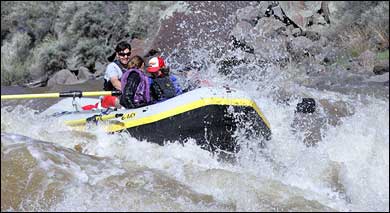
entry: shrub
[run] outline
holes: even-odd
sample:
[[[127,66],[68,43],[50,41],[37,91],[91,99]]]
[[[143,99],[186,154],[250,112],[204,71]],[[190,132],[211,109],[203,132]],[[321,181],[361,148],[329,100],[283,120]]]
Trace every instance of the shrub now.
[[[20,2],[14,2],[10,4],[2,2],[2,21],[1,28],[2,32],[12,32],[10,33],[23,32],[27,33],[31,38],[32,45],[36,42],[40,42],[46,35],[51,33],[52,29],[55,19],[56,13],[61,2],[52,2],[54,1],[46,2],[36,2],[22,1]],[[3,15],[4,11],[8,11]],[[6,38],[2,38],[2,40]]]
[[[29,55],[29,48],[31,41],[30,36],[25,33],[15,33],[10,42],[6,41],[1,48],[1,85],[9,85],[19,83],[24,80],[25,77],[28,76],[28,72],[26,68],[26,62]]]
[[[36,48],[34,48],[32,60],[31,64],[32,64],[36,67],[40,67],[41,70],[49,75],[49,76],[58,71],[67,67],[66,61],[68,56],[69,49],[65,42],[61,40],[57,40],[51,36],[47,36],[43,42],[39,44]]]
[[[343,6],[340,6],[339,11],[343,14],[338,14],[340,20],[333,32],[335,38],[341,43],[339,47],[345,48],[347,55],[354,57],[358,56],[366,50],[379,50],[388,49],[389,45],[389,2],[345,2]]]
[[[84,66],[91,70],[94,70],[95,61],[104,61],[111,49],[107,46],[101,45],[102,41],[101,39],[80,39],[77,43],[73,53],[73,57],[75,57],[76,61],[76,67],[83,66]]]

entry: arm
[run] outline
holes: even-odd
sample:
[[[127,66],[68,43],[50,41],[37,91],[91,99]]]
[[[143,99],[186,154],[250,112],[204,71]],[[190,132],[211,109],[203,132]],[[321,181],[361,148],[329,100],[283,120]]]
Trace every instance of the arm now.
[[[134,103],[134,98],[136,91],[141,79],[137,72],[133,72],[131,73],[130,73],[127,80],[127,84],[125,86],[121,96],[120,97],[120,104],[126,108],[134,108],[136,107]]]
[[[109,90],[111,90],[116,89],[120,91],[121,89],[121,84],[119,79],[122,73],[122,72],[118,66],[113,62],[109,64],[108,65],[106,69],[104,77],[105,79],[109,84]]]
[[[110,78],[110,80],[113,86],[119,91],[121,90],[121,82],[118,78],[117,76],[114,76]]]
[[[183,93],[183,90],[182,90],[180,85],[178,81],[177,82],[177,78],[173,75],[170,76],[170,77],[172,81],[175,88],[176,95],[179,95]]]

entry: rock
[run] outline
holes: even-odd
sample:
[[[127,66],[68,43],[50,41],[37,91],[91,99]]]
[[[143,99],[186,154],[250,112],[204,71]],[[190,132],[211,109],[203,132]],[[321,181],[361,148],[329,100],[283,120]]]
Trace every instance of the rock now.
[[[326,120],[320,113],[316,112],[312,113],[308,113],[296,112],[293,121],[291,125],[292,129],[292,132],[298,136],[298,137],[302,136],[302,141],[306,146],[311,147],[309,146],[314,146],[319,143],[322,139],[322,135],[321,133],[322,129],[326,130]],[[301,133],[302,134],[297,134],[297,133]]]
[[[353,115],[354,113],[354,109],[349,105],[345,102],[341,101],[333,101],[325,99],[320,99],[319,102],[320,104],[323,108],[327,118],[328,123],[333,126],[340,125],[341,123],[341,118]]]
[[[269,7],[271,3],[267,1],[260,1],[260,3],[255,7],[258,9],[259,13],[257,14],[258,18],[262,18],[267,16],[266,14]]]
[[[272,10],[272,15],[276,18],[280,20],[284,20],[285,16],[283,11],[281,7],[278,5],[275,6],[271,8]]]
[[[249,7],[242,8],[237,10],[236,14],[237,22],[244,21],[248,23],[251,24],[252,27],[256,25],[258,20],[262,14],[261,14],[262,12],[259,7],[247,6]],[[265,16],[265,15],[266,14],[262,15]],[[265,14],[265,11],[264,12]]]
[[[258,24],[256,25],[255,30],[256,35],[260,35],[268,38],[272,38],[276,37],[282,33],[281,29],[285,29],[283,30],[286,31],[286,24],[285,24],[279,20],[276,19],[272,17],[268,17],[270,18],[264,18],[259,20]]]
[[[170,53],[174,52],[171,59],[180,64],[185,63],[192,60],[191,53],[193,49],[200,48],[204,48],[207,50],[214,51],[215,47],[220,43],[224,44],[228,41],[230,36],[229,33],[233,28],[236,23],[235,19],[232,19],[232,15],[236,14],[237,10],[241,8],[248,7],[249,2],[241,1],[218,2],[196,1],[188,1],[186,3],[190,9],[186,12],[176,12],[170,17],[161,20],[161,25],[155,37],[148,48],[156,49],[160,48],[163,53]]]
[[[105,71],[106,67],[106,66],[101,63],[102,62],[96,61],[95,64],[95,72],[94,74],[95,78],[100,78],[98,77],[104,76]]]
[[[310,18],[315,14],[321,9],[321,1],[280,1],[279,4],[282,9],[287,17],[291,20],[298,26],[305,31],[308,26],[309,26],[310,22]]]
[[[294,61],[299,62],[303,60],[305,58],[311,55],[313,55],[314,54],[310,52],[310,50],[314,50],[316,48],[313,48],[314,44],[311,40],[305,37],[299,36],[301,37],[298,37],[294,38],[287,42],[287,50],[288,52],[291,56]]]
[[[300,28],[294,28],[291,32],[291,34],[295,37],[301,36],[303,32],[302,31]]]
[[[78,69],[78,73],[77,76],[78,80],[89,80],[94,78],[94,75],[90,72],[88,68],[82,66]]]
[[[310,31],[305,31],[301,34],[304,36],[308,38],[312,41],[316,41],[320,40],[321,37],[319,33],[318,32]]]
[[[230,34],[230,37],[233,37],[239,40],[253,42],[254,38],[253,34],[255,34],[252,31],[253,27],[251,24],[245,21],[239,21],[234,27]]]
[[[48,79],[48,78],[47,74],[44,74],[40,77],[39,77],[36,79],[30,82],[23,85],[24,86],[28,87],[29,88],[43,87],[47,85]]]
[[[147,48],[148,49],[144,40],[138,39],[136,38],[132,40],[130,44],[132,49],[131,50],[131,54],[130,58],[134,57],[136,55],[143,57],[147,52]]]
[[[289,60],[289,55],[287,49],[287,45],[286,38],[281,36],[276,39],[271,39],[260,36],[258,38],[257,36],[254,46],[254,52],[258,59],[263,61],[263,63],[272,62],[272,63],[276,63],[278,64],[283,63]]]
[[[323,108],[323,113],[319,113],[318,110],[311,113],[305,113],[300,110],[295,112],[295,116],[291,125],[293,133],[302,133],[297,135],[302,137],[303,143],[307,146],[314,146],[322,140],[322,136],[321,132],[327,130],[328,123],[333,126],[340,125],[342,121],[341,118],[345,117],[350,116],[354,113],[354,109],[346,103],[342,101],[335,101],[323,99],[318,100],[318,107]],[[312,98],[307,98],[306,101],[303,101],[297,105],[298,109],[299,104],[310,106],[314,106]],[[305,102],[307,104],[302,104]]]
[[[254,52],[254,48],[247,44],[245,41],[239,40],[234,36],[232,36],[231,39],[232,39],[231,43],[232,47],[231,48],[232,50],[236,49],[240,49],[245,52],[253,54]]]
[[[389,82],[389,72],[387,71],[386,73],[378,75],[371,76],[370,78],[363,80],[366,82],[371,82],[382,83]],[[384,85],[386,85],[385,83]]]
[[[375,65],[373,69],[374,74],[377,75],[381,75],[385,73],[389,73],[389,64],[385,65]]]
[[[375,62],[375,58],[376,54],[369,50],[365,50],[367,51],[362,52],[357,59],[359,65],[362,66],[364,72],[368,72],[369,70],[373,70]]]
[[[29,76],[32,81],[32,85],[43,84],[37,82],[45,82],[44,84],[46,84],[48,77],[47,72],[45,72],[43,66],[42,68],[42,64],[38,63],[33,63],[29,70],[30,76]],[[35,86],[34,86],[32,87],[37,87]]]
[[[76,84],[85,82],[87,80],[81,80],[77,79],[77,76],[69,70],[67,69],[63,69],[54,74],[48,81],[47,86],[62,85]]]
[[[312,98],[304,98],[303,97],[302,102],[298,103],[296,108],[296,112],[307,113],[313,113],[315,111],[316,107],[315,100]]]

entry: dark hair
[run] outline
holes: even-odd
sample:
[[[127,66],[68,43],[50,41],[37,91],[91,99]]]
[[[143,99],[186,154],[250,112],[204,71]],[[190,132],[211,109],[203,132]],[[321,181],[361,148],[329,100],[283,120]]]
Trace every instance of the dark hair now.
[[[143,57],[147,58],[150,58],[154,56],[155,56],[161,52],[161,50],[157,49],[158,50],[154,49],[153,49],[149,50],[149,52]]]
[[[118,43],[115,49],[116,52],[119,52],[125,50],[125,49],[129,49],[131,52],[131,45],[129,43],[125,41],[120,41],[122,42]]]
[[[122,41],[118,43],[115,49],[115,51],[111,56],[107,57],[107,60],[110,62],[114,61],[116,54],[117,53],[122,51],[126,49],[129,49],[131,52],[131,46],[128,42],[124,41]]]
[[[138,68],[138,69],[142,67],[142,65],[144,62],[143,58],[137,55],[136,55],[130,59],[128,66],[130,68]]]

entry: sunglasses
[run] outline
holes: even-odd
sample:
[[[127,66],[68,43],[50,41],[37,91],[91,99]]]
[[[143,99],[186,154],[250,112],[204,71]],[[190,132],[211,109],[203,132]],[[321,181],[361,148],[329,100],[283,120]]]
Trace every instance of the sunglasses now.
[[[119,52],[118,55],[123,57],[126,56],[130,56],[131,54],[131,52],[125,53],[123,53]]]

